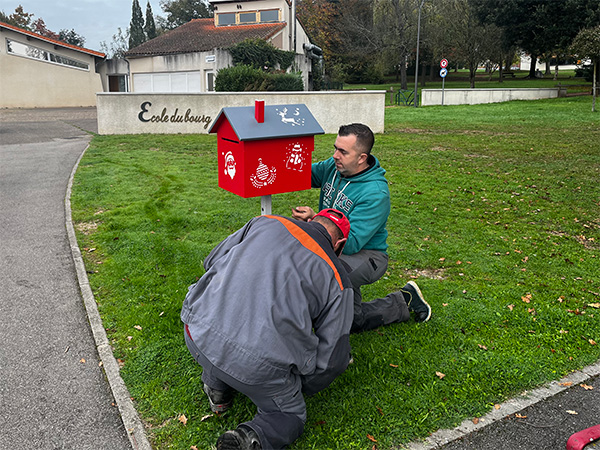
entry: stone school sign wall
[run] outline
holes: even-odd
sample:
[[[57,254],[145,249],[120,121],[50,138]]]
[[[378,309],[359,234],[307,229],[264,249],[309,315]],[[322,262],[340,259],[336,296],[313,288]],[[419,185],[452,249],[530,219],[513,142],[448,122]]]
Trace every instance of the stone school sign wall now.
[[[97,93],[98,132],[105,135],[118,134],[207,134],[211,124],[223,107],[253,106],[256,99],[264,99],[266,105],[303,103],[307,106],[326,133],[337,133],[340,125],[356,122],[366,123],[375,133],[384,133],[385,91],[329,91],[325,92],[252,92],[228,93],[168,94],[147,93]]]

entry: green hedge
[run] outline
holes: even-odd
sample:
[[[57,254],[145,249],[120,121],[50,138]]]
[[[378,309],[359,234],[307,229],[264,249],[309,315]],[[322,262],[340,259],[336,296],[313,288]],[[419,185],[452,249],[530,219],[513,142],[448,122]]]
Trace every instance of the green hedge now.
[[[252,67],[248,65],[239,65],[219,70],[215,81],[215,90],[221,92],[262,91],[302,91],[304,87],[303,81],[300,73],[269,73]]]

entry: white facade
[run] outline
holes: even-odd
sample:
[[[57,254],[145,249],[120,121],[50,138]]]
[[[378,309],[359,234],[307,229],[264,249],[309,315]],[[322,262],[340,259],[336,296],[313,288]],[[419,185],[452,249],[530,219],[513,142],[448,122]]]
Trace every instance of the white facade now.
[[[173,49],[164,49],[160,51],[149,50],[146,54],[136,54],[136,49],[128,56],[130,81],[130,91],[140,93],[198,93],[214,91],[214,82],[218,71],[233,64],[231,56],[226,47],[238,42],[231,42],[211,49],[190,50],[183,52]],[[305,46],[310,45],[310,40],[298,20],[292,20],[295,16],[294,3],[286,0],[252,0],[237,2],[229,0],[211,0],[214,10],[214,28],[204,31],[207,35],[213,33],[223,35],[228,32],[238,37],[245,26],[272,24],[282,24],[281,28],[268,37],[267,41],[281,50],[288,51],[295,49],[294,69],[302,72],[305,90],[308,90],[312,62],[304,50]],[[182,26],[189,32],[194,32],[187,24]],[[200,41],[203,36],[199,35],[193,38]]]
[[[65,44],[7,24],[0,24],[0,107],[7,108],[64,107],[96,106],[96,92],[102,92],[103,88],[100,75],[97,71],[97,64],[105,58],[102,53]]]
[[[231,56],[227,50],[216,49],[212,51],[171,55],[163,55],[129,59],[129,65],[131,77],[131,92],[148,93],[194,93],[214,91],[214,80],[219,69],[229,67],[232,63]]]

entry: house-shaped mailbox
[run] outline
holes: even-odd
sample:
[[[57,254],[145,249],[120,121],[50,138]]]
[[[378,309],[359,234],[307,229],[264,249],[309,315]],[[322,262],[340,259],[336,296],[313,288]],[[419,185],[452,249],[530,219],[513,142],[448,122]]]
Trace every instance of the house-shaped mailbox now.
[[[218,141],[218,153],[219,187],[245,198],[309,189],[311,185],[311,159],[314,148],[314,135],[325,133],[305,104],[271,105],[265,106],[264,101],[258,100],[253,107],[226,107],[221,110],[208,133],[216,133]]]

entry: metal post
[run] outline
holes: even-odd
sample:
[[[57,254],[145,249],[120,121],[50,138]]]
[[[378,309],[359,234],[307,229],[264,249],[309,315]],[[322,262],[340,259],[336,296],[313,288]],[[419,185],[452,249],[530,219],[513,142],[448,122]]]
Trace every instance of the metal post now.
[[[442,80],[443,80],[442,83],[442,91],[441,104],[443,107],[444,103],[444,91],[445,77],[443,77]]]
[[[418,15],[417,38],[416,54],[415,75],[415,81],[414,100],[414,104],[415,108],[418,107],[418,78],[419,56],[420,30],[421,10],[425,0],[421,0],[418,10]]]
[[[261,196],[261,215],[270,215],[272,212],[272,199],[271,195],[264,195],[266,196]]]

